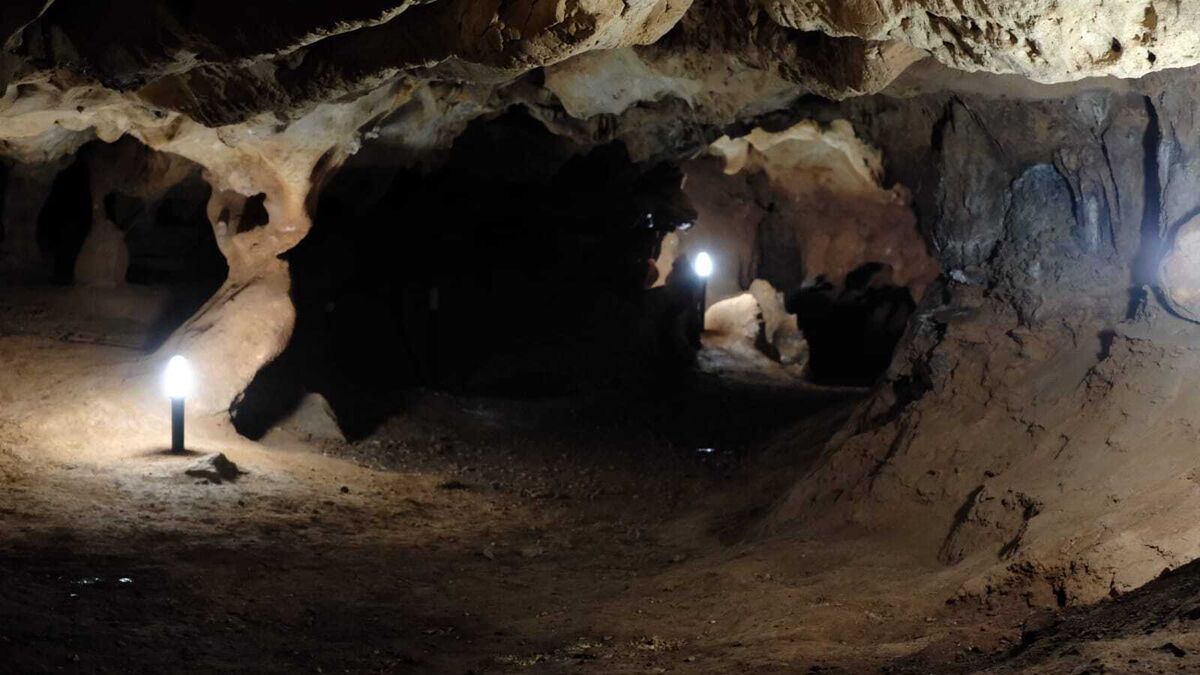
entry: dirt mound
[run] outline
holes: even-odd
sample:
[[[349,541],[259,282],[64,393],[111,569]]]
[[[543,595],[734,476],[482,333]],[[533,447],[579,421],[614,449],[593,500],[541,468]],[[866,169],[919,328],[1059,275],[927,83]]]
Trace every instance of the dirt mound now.
[[[1196,646],[1200,617],[1200,563],[1191,563],[1175,571],[1166,573],[1138,590],[1112,601],[1075,611],[1061,618],[1030,627],[1024,634],[1020,645],[989,663],[986,672],[1052,673],[1074,671],[1081,662],[1090,663],[1094,672],[1104,672],[1110,669],[1122,672],[1164,672],[1168,670],[1195,670],[1200,653]]]
[[[1192,418],[1200,402],[1200,387],[1189,374],[1200,367],[1199,329],[1159,314],[1121,323],[1111,329],[1082,323],[1037,332],[1023,329],[1011,315],[1008,323],[990,306],[935,326],[941,337],[922,362],[932,371],[927,390],[916,402],[897,401],[894,390],[884,391],[860,411],[856,422],[827,448],[822,466],[806,477],[774,515],[776,525],[799,522],[808,530],[868,529],[951,566],[962,565],[977,572],[956,594],[982,599],[1016,595],[1037,606],[1082,604],[1134,589],[1167,569],[1200,557],[1200,535],[1192,515],[1200,505],[1195,444],[1200,430]]]

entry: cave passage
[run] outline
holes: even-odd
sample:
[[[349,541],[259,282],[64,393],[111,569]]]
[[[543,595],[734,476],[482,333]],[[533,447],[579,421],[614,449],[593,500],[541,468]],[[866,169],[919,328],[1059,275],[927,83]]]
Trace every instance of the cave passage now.
[[[112,143],[91,140],[66,159],[46,164],[14,164],[6,167],[7,188],[2,210],[8,245],[3,273],[9,284],[11,298],[28,313],[24,321],[7,316],[6,329],[15,333],[40,332],[52,325],[76,339],[153,350],[210,298],[226,277],[228,266],[217,245],[205,209],[211,191],[197,166],[182,158],[154,151],[130,137],[123,137]],[[57,292],[43,287],[47,283],[57,287]],[[71,313],[83,315],[77,322]]]
[[[554,137],[541,124],[516,111],[472,127],[457,139],[444,164],[426,171],[349,165],[323,193],[315,231],[291,258],[302,303],[310,275],[326,284],[329,338],[335,361],[355,382],[379,389],[413,384],[519,396],[568,387],[575,369],[609,370],[630,341],[630,328],[659,236],[688,216],[678,189],[679,175],[668,166],[636,166],[618,144],[584,152]],[[376,201],[364,200],[355,188],[372,181],[381,193]]]
[[[882,375],[891,362],[896,347],[906,330],[915,306],[910,290],[891,283],[886,264],[870,262],[850,272],[838,288],[822,278],[787,295],[785,305],[788,311],[794,315],[809,347],[809,374],[814,381],[827,384],[870,385]]]
[[[757,0],[227,2],[9,0],[0,14],[0,673],[883,673],[1012,674],[1200,672],[1200,379],[1200,3]]]
[[[720,311],[701,336],[698,293],[711,306],[750,291],[745,279],[731,290],[717,282],[705,294],[692,266],[701,243],[724,266],[734,266],[736,252],[711,239],[713,229],[730,226],[697,213],[686,189],[688,169],[668,162],[634,162],[621,142],[586,149],[553,134],[519,107],[495,118],[471,123],[436,166],[396,167],[368,150],[350,161],[321,192],[313,232],[289,254],[298,325],[286,351],[263,371],[234,407],[235,425],[255,439],[288,414],[308,391],[328,397],[343,426],[362,434],[390,412],[385,402],[413,387],[508,399],[558,398],[598,387],[635,389],[683,387],[697,367],[697,353],[714,346],[744,374],[825,385],[870,386],[887,367],[914,307],[910,289],[894,280],[890,265],[866,260],[834,283],[806,277],[804,251],[761,255],[774,258],[766,273],[792,281],[765,301],[792,327],[787,336],[766,323],[758,300]],[[717,372],[729,364],[720,358],[699,357],[699,366]]]
[[[664,369],[648,290],[661,237],[693,217],[680,188],[681,176],[670,164],[636,164],[619,143],[585,150],[557,137],[518,109],[492,120],[473,124],[455,142],[444,161],[433,167],[406,168],[351,161],[322,192],[313,233],[289,255],[298,312],[297,330],[287,351],[254,383],[234,417],[250,435],[259,433],[304,390],[325,393],[349,428],[360,428],[356,414],[371,420],[379,401],[413,386],[516,399],[564,396],[586,388],[627,380],[637,386],[643,374]]]

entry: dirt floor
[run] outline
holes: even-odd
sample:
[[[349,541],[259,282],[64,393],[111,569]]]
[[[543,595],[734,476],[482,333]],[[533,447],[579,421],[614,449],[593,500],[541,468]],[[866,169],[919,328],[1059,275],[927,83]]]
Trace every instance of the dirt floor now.
[[[1187,629],[1200,613],[1200,573],[1185,568],[1113,603],[1065,612],[1012,603],[952,602],[971,570],[916,557],[877,532],[844,530],[834,539],[816,539],[771,525],[766,515],[808,468],[863,392],[707,373],[672,391],[597,391],[543,399],[481,399],[415,390],[396,402],[396,413],[373,434],[353,442],[319,441],[280,429],[255,444],[214,420],[189,420],[192,456],[166,455],[167,404],[144,389],[143,352],[105,336],[111,329],[136,338],[137,325],[63,325],[29,301],[0,310],[0,671],[9,672],[670,672],[1173,672],[1200,662],[1200,637]],[[184,473],[200,456],[221,451],[246,473],[221,484]],[[718,371],[726,355],[709,353],[704,362]]]

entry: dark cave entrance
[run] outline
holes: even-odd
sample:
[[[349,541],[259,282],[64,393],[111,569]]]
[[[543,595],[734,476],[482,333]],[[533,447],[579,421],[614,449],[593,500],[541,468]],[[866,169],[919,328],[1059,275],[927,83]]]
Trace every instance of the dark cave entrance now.
[[[206,205],[211,191],[197,165],[181,157],[152,150],[129,136],[110,144],[97,140],[84,144],[61,170],[54,164],[9,168],[31,176],[46,175],[41,191],[34,180],[6,185],[4,217],[18,220],[3,225],[14,231],[24,227],[25,214],[37,221],[29,236],[36,248],[21,248],[16,241],[8,251],[8,271],[22,287],[22,302],[54,307],[77,315],[79,321],[67,320],[64,330],[75,333],[74,324],[98,341],[141,349],[154,349],[218,289],[229,271],[207,218]],[[47,281],[61,289],[55,294],[40,289]]]
[[[212,189],[203,179],[198,168],[157,197],[149,199],[126,196],[118,192],[108,193],[115,209],[113,219],[123,231],[130,255],[126,281],[132,285],[169,290],[170,295],[155,323],[150,347],[156,347],[216,293],[228,275],[228,265],[218,246],[205,209]]]
[[[322,193],[313,231],[289,256],[298,314],[296,332],[286,352],[259,375],[234,415],[240,430],[252,437],[262,434],[305,389],[326,395],[351,431],[386,413],[387,402],[396,392],[413,387],[500,398],[531,399],[562,396],[586,387],[641,376],[657,345],[645,341],[646,288],[653,279],[653,262],[662,236],[693,217],[680,190],[681,176],[675,166],[636,164],[617,142],[587,151],[556,135],[518,109],[469,126],[436,167],[408,168],[374,164],[369,153],[344,167]]]
[[[76,262],[91,225],[92,215],[92,198],[89,169],[87,159],[88,146],[83,146],[68,167],[56,176],[44,205],[39,213],[37,228],[38,241],[49,262],[51,283],[63,285],[74,283]]]
[[[785,306],[795,317],[809,347],[808,373],[814,382],[830,385],[870,386],[885,372],[916,308],[911,291],[891,282],[886,263],[868,262],[855,269],[837,287],[822,278],[786,294]]]

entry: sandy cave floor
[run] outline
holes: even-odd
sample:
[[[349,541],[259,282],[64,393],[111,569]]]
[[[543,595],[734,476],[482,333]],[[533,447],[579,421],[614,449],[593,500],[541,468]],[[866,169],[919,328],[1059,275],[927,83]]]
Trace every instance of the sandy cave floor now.
[[[545,400],[498,400],[414,391],[373,435],[351,443],[306,440],[281,431],[256,444],[215,423],[191,420],[191,445],[199,453],[222,451],[248,473],[235,483],[215,485],[182,474],[195,458],[163,455],[166,406],[127,411],[137,424],[118,423],[109,411],[61,429],[38,421],[88,393],[73,385],[142,357],[140,352],[103,339],[111,325],[67,326],[9,304],[0,315],[0,670],[110,672],[226,671],[283,672],[967,672],[975,670],[1069,672],[1172,672],[1188,666],[1200,647],[1179,615],[1200,606],[1200,586],[1186,568],[1118,602],[1059,615],[1036,608],[946,603],[969,571],[913,557],[883,537],[849,530],[832,542],[764,526],[772,505],[797,478],[861,393],[702,375],[674,395],[628,397],[605,391]]]

